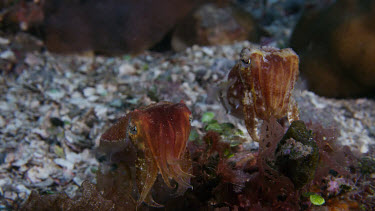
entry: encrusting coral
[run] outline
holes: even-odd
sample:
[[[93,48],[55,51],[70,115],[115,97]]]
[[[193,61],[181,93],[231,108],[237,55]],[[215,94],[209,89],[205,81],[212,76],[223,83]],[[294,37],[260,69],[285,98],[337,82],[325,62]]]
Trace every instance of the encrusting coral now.
[[[220,97],[223,104],[230,113],[245,120],[246,127],[250,135],[255,141],[259,141],[259,135],[257,130],[259,120],[268,120],[272,117],[279,119],[286,117],[290,123],[295,120],[299,120],[299,114],[297,106],[292,97],[292,92],[299,72],[298,69],[299,58],[292,49],[278,49],[270,47],[252,47],[243,49],[240,55],[240,59],[230,72],[228,76],[228,86],[223,90]]]
[[[137,201],[138,205],[144,201],[151,206],[161,206],[153,200],[149,193],[157,178],[158,172],[162,175],[164,182],[171,188],[173,188],[170,182],[170,178],[179,184],[177,192],[180,194],[190,187],[191,169],[191,164],[189,155],[186,151],[186,146],[190,131],[190,127],[191,113],[183,102],[175,104],[167,102],[160,102],[132,112],[123,117],[103,134],[101,138],[100,145],[104,147],[111,145],[133,145],[136,150],[135,168],[136,174],[136,181],[139,195]]]

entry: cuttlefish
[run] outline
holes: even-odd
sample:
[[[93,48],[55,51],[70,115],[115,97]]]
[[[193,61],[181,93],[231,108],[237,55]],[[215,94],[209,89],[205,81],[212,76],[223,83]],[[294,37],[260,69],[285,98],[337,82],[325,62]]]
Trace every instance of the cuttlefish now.
[[[290,48],[284,49],[279,49],[267,46],[259,47],[253,46],[250,48],[244,48],[241,52],[239,60],[229,73],[227,85],[224,86],[220,96],[220,99],[227,111],[231,113],[232,115],[245,120],[245,124],[249,134],[255,142],[260,140],[258,130],[258,126],[263,120],[268,121],[272,117],[279,119],[286,117],[289,123],[299,119],[299,113],[297,104],[294,100],[293,95],[294,86],[296,82],[299,72],[298,66],[299,64],[299,58],[295,52]]]
[[[154,201],[150,193],[150,191],[159,173],[168,187],[175,188],[171,184],[172,179],[178,184],[177,193],[181,194],[187,189],[191,187],[190,182],[192,166],[189,155],[186,149],[187,142],[190,132],[191,113],[183,101],[179,103],[175,104],[168,102],[161,102],[154,104],[132,111],[122,118],[105,132],[102,136],[100,142],[100,147],[120,146],[125,147],[130,144],[136,150],[136,156],[134,164],[136,177],[136,184],[138,191],[137,206],[144,202],[151,206],[159,207],[162,206]]]

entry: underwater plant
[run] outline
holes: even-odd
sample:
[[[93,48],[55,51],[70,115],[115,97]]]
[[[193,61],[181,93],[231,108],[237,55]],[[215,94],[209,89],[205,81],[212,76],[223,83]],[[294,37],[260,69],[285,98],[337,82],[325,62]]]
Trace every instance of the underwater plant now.
[[[292,96],[292,92],[299,72],[298,68],[299,58],[291,48],[283,49],[278,49],[270,47],[252,47],[250,48],[244,48],[241,52],[240,59],[230,72],[228,76],[228,86],[222,92],[220,97],[223,104],[227,111],[237,117],[244,119],[246,127],[253,140],[259,141],[258,126],[258,120],[268,120],[272,117],[279,119],[286,117],[290,123],[295,120],[299,120],[299,114],[297,106]]]
[[[107,148],[111,146],[120,151],[130,145],[134,146],[136,153],[135,163],[136,183],[138,190],[138,195],[137,204],[140,205],[143,201],[152,206],[158,207],[162,206],[155,202],[150,194],[150,192],[159,172],[168,187],[173,188],[169,179],[172,179],[178,183],[177,193],[182,194],[187,188],[191,187],[189,183],[192,176],[190,173],[192,167],[188,153],[186,153],[186,146],[190,131],[191,112],[183,102],[175,104],[167,102],[160,102],[140,109],[137,109],[123,117],[103,134],[100,141],[100,147]]]

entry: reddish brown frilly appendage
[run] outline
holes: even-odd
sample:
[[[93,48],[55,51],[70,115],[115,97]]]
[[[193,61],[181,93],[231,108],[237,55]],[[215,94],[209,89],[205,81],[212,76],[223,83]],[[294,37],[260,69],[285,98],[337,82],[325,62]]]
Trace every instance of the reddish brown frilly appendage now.
[[[153,200],[149,193],[159,173],[161,174],[164,181],[169,187],[173,188],[170,182],[171,179],[178,183],[178,193],[183,193],[186,189],[190,187],[191,169],[191,162],[186,148],[187,142],[190,132],[190,124],[191,112],[183,102],[175,104],[167,102],[160,102],[129,113],[110,128],[102,135],[100,143],[101,147],[115,146],[120,148],[130,144],[135,145],[137,157],[135,162],[136,178],[136,183],[139,195],[137,201],[138,205],[144,202],[151,206],[161,206]]]
[[[292,97],[292,92],[299,72],[298,70],[299,58],[292,49],[278,49],[270,47],[263,47],[261,48],[253,47],[243,49],[240,55],[240,59],[237,64],[233,67],[228,76],[228,86],[221,96],[221,100],[228,111],[235,116],[244,119],[248,131],[250,135],[255,141],[259,141],[258,129],[258,120],[269,120],[271,116],[280,119],[286,116],[290,123],[295,120],[299,119],[299,112],[296,104]]]

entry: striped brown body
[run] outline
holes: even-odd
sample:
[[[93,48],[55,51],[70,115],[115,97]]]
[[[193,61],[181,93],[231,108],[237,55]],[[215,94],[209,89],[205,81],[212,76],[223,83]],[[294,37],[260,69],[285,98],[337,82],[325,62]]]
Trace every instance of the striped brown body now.
[[[244,48],[241,53],[240,60],[232,69],[228,76],[229,86],[224,101],[226,107],[233,115],[244,119],[248,132],[254,140],[258,141],[259,137],[257,133],[257,126],[258,120],[268,120],[272,117],[279,119],[287,116],[289,122],[298,119],[298,108],[292,97],[292,92],[299,72],[298,67],[299,59],[292,49],[279,49],[268,47],[257,48]]]
[[[190,132],[190,127],[191,113],[183,101],[175,104],[168,102],[160,102],[133,111],[129,113],[106,131],[101,137],[100,143],[100,147],[105,148],[112,147],[119,150],[130,145],[134,146],[136,150],[135,170],[136,174],[136,183],[138,190],[138,195],[137,204],[139,205],[144,202],[151,206],[160,207],[161,205],[155,202],[152,198],[150,191],[157,178],[159,172],[169,188],[174,188],[170,181],[172,178],[178,185],[177,194],[181,194],[188,188],[190,188],[190,179],[192,176],[190,173],[192,168],[190,158],[186,148],[187,143]]]

